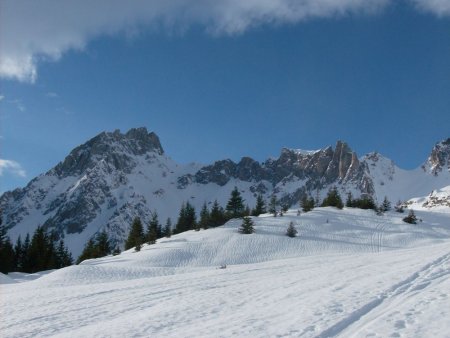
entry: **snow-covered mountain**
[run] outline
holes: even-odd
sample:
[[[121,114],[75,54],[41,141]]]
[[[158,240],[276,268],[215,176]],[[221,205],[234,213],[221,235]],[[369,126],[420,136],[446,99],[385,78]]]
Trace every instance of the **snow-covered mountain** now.
[[[237,163],[230,160],[221,160],[209,165],[192,164],[184,165],[178,164],[165,154],[157,135],[142,128],[136,128],[123,134],[119,131],[101,133],[84,144],[76,148],[56,167],[32,180],[25,188],[4,193],[0,198],[0,205],[11,239],[31,233],[39,225],[56,230],[64,239],[75,256],[79,254],[87,240],[99,231],[106,229],[115,243],[122,243],[128,232],[133,216],[140,216],[146,223],[154,209],[163,221],[168,217],[175,219],[183,201],[188,201],[198,209],[204,202],[211,203],[216,199],[224,206],[234,186],[238,187],[249,206],[253,207],[257,195],[261,194],[268,199],[274,193],[282,205],[296,206],[303,195],[307,194],[322,199],[330,187],[336,186],[343,195],[351,191],[354,197],[367,193],[380,202],[386,195],[393,202],[427,195],[432,191],[450,185],[450,139],[439,143],[434,147],[428,160],[416,170],[408,171],[400,169],[390,160],[377,153],[372,153],[360,158],[343,141],[338,141],[335,146],[312,151],[293,149],[282,149],[280,157],[260,163],[246,156]]]

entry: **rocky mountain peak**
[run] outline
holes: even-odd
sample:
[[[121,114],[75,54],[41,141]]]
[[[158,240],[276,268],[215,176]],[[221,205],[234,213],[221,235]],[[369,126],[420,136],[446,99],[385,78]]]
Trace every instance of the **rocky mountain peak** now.
[[[68,156],[53,169],[56,174],[60,177],[75,176],[79,175],[87,170],[92,168],[100,162],[104,161],[110,166],[118,170],[128,172],[130,164],[130,156],[137,156],[152,152],[162,156],[164,152],[157,135],[152,132],[149,133],[145,127],[140,128],[133,128],[124,134],[117,130],[113,132],[102,132],[85,143],[72,150]]]
[[[431,153],[428,159],[428,163],[433,174],[436,175],[440,172],[445,169],[450,170],[450,138],[437,143],[433,148]]]

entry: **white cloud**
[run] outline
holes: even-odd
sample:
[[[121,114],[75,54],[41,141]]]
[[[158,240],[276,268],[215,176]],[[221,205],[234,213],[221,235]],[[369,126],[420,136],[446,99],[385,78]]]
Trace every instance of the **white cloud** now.
[[[321,18],[341,16],[353,13],[366,13],[380,10],[395,0],[134,0],[130,1],[116,0],[93,0],[89,1],[69,0],[41,0],[37,1],[15,0],[2,0],[0,4],[0,77],[33,83],[37,77],[37,63],[43,60],[57,60],[67,51],[73,49],[83,49],[89,40],[101,35],[123,34],[127,36],[133,36],[144,26],[158,27],[176,31],[185,29],[192,25],[199,25],[212,34],[239,34],[250,28],[264,24],[273,24],[294,23],[311,18]],[[414,2],[419,9],[432,11],[441,15],[448,14],[449,0],[408,0]]]
[[[3,176],[4,172],[9,172],[13,174],[14,175],[21,177],[26,177],[26,172],[18,162],[12,160],[0,159],[0,176]]]
[[[0,95],[0,102],[6,97],[4,95]]]
[[[420,10],[421,10],[435,14],[440,17],[445,16],[450,16],[450,0],[410,0],[417,5],[415,6]]]

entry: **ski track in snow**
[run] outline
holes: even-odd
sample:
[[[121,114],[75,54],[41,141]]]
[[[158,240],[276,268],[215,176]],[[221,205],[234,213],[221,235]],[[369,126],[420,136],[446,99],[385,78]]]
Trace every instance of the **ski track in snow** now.
[[[412,294],[419,292],[427,287],[434,282],[440,283],[444,277],[450,277],[450,253],[447,253],[422,268],[404,280],[396,284],[373,300],[359,308],[343,319],[317,336],[317,338],[322,338],[339,336],[344,337],[354,337],[375,336],[363,331],[370,326],[379,319],[394,311],[400,305]],[[404,321],[396,321],[396,328],[404,328]]]
[[[290,337],[450,337],[450,214],[419,213],[424,222],[417,225],[404,224],[401,219],[405,215],[393,213],[378,217],[370,210],[320,208],[298,217],[294,210],[281,217],[265,216],[254,218],[256,234],[243,236],[236,231],[242,221],[233,220],[220,228],[182,233],[151,246],[145,245],[138,254],[130,250],[118,256],[86,261],[82,265],[31,275],[16,274],[0,279],[10,284],[0,284],[0,336],[5,338],[44,337]],[[284,231],[291,220],[300,232],[298,238],[287,238]],[[222,264],[227,264],[227,269],[217,269]]]

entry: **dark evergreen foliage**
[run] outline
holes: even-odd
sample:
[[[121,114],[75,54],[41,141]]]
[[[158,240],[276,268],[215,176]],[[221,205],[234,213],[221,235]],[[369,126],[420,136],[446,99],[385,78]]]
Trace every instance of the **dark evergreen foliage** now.
[[[244,202],[239,191],[237,187],[234,187],[233,192],[232,190],[230,198],[228,201],[226,208],[226,210],[229,216],[229,218],[238,218],[243,216],[245,211]]]
[[[40,271],[52,269],[56,269],[73,264],[72,257],[65,246],[62,238],[60,239],[58,247],[56,243],[57,236],[55,232],[48,234],[40,225],[35,231],[31,241],[28,233],[23,244],[20,235],[17,240],[15,246],[13,246],[7,234],[6,228],[2,223],[1,213],[0,215],[0,272],[6,273],[14,271],[30,273]]]
[[[170,238],[172,234],[172,223],[170,218],[168,218],[166,222],[165,226],[163,230],[163,236]]]
[[[339,209],[343,209],[343,203],[339,193],[336,187],[332,187],[328,192],[327,195],[323,201],[321,206],[324,207],[330,206],[335,207]]]
[[[286,234],[287,236],[292,238],[296,236],[298,232],[295,227],[293,223],[294,222],[290,222],[290,223],[287,229]]]
[[[385,196],[383,201],[379,209],[381,210],[379,211],[386,212],[391,210],[391,203],[388,199],[387,196]]]
[[[220,206],[216,199],[215,200],[211,209],[210,216],[210,223],[209,223],[211,227],[215,227],[220,226],[226,223],[227,219],[224,209]]]
[[[348,199],[345,206],[350,207],[362,209],[368,209],[377,210],[377,207],[371,196],[365,195],[360,198],[354,199],[351,200],[351,203],[347,203],[349,202]]]
[[[182,204],[180,211],[178,220],[176,226],[176,233],[180,233],[185,231],[192,230],[195,228],[196,224],[196,217],[195,208],[188,202]]]
[[[243,218],[243,224],[242,222],[240,229],[239,227],[239,232],[243,234],[250,234],[254,233],[254,224],[251,218],[247,216],[246,216],[244,217]]]
[[[277,206],[278,202],[275,195],[272,195],[269,203],[269,207],[268,209],[269,213],[273,214],[274,217],[276,217],[277,213]]]
[[[300,205],[302,209],[303,212],[308,212],[314,209],[315,203],[314,198],[304,195],[300,203]]]
[[[2,213],[0,209],[0,272],[7,273],[13,271],[15,263],[14,249],[9,237],[7,235],[7,230],[5,225],[3,225]]]
[[[251,211],[252,216],[258,216],[267,212],[265,202],[261,194],[260,194],[257,196],[255,208]]]
[[[149,244],[155,244],[157,239],[162,237],[161,225],[160,224],[158,219],[158,215],[156,211],[154,211],[153,213],[152,211],[151,219],[148,225],[147,230],[147,234],[146,236],[148,245]]]
[[[205,202],[202,207],[202,208],[200,212],[200,219],[198,223],[198,226],[199,228],[208,229],[210,220],[210,213],[207,206],[206,202]]]
[[[83,251],[77,260],[77,265],[84,260],[89,259],[98,258],[106,256],[110,254],[112,250],[110,241],[106,231],[102,231],[102,232],[98,234],[95,238],[92,238],[87,242]],[[119,252],[120,254],[120,249]]]
[[[145,242],[145,236],[143,226],[141,221],[139,217],[135,217],[132,224],[128,237],[125,244],[125,250],[135,247],[138,245],[140,245]]]
[[[403,218],[403,221],[410,224],[417,224],[418,219],[417,218],[413,210],[410,210],[407,216]]]
[[[351,192],[350,191],[347,195],[347,199],[345,205],[347,207],[353,207],[353,197]]]

